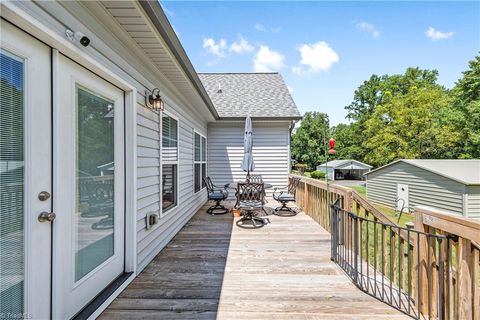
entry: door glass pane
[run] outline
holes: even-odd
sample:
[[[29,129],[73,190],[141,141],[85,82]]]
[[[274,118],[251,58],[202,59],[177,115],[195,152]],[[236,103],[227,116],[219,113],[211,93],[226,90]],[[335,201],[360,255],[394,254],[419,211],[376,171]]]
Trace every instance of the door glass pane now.
[[[20,317],[23,312],[24,298],[24,185],[24,135],[23,131],[24,107],[24,62],[3,50],[0,53],[0,162],[0,318],[9,318]]]
[[[114,158],[114,102],[107,99],[87,89],[77,85],[76,90],[76,114],[77,118],[76,139],[76,210],[75,217],[76,239],[75,266],[75,281],[79,280],[114,254],[114,171],[115,167]]]

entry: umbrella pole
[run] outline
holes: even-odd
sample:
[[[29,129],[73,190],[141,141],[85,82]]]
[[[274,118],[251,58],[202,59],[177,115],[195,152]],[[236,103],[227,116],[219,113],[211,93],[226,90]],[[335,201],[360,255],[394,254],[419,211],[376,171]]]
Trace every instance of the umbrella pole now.
[[[246,182],[250,182],[250,171],[247,171]]]

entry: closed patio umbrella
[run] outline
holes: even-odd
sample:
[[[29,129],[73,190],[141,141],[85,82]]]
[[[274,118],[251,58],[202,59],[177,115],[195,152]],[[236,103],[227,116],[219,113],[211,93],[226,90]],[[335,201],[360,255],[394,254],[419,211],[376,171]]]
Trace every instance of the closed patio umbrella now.
[[[252,122],[250,116],[247,116],[245,123],[244,142],[244,155],[241,167],[247,174],[247,181],[249,181],[250,176],[250,172],[254,170],[255,168],[252,151],[253,147],[253,137]]]

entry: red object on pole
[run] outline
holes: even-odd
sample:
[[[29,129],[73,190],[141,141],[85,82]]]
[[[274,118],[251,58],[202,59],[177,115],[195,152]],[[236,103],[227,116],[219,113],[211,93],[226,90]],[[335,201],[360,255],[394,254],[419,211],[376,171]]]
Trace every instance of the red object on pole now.
[[[330,137],[329,142],[330,149],[334,149],[335,143],[336,143],[335,139],[331,138]]]
[[[336,154],[336,150],[332,149],[329,149],[328,152],[329,155],[333,155]]]

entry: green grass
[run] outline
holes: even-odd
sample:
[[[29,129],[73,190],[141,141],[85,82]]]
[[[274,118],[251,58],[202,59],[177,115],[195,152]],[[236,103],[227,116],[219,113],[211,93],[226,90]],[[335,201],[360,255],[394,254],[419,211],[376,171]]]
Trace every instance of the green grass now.
[[[353,186],[352,188],[359,194],[365,198],[366,198],[366,187],[364,186]]]
[[[399,221],[398,220],[398,216],[399,212],[392,208],[385,206],[376,204],[372,204],[374,207],[389,217],[394,223],[399,225],[403,227],[406,227],[406,222],[411,222],[415,221],[413,215],[404,212],[401,217]],[[362,186],[353,186],[352,188],[359,194],[363,197],[366,198],[366,187]]]

